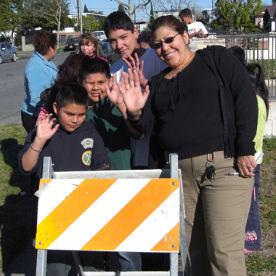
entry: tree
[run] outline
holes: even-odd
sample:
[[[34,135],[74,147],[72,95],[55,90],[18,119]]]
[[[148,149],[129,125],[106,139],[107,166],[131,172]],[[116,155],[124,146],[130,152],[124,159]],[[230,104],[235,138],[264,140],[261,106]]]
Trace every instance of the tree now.
[[[40,26],[49,29],[57,29],[57,40],[59,45],[59,36],[61,28],[63,24],[69,13],[69,4],[68,0],[25,0],[24,8],[25,8],[27,14],[29,14],[30,18],[36,26],[38,21]]]
[[[85,13],[88,13],[89,11],[85,3],[84,8],[83,12]]]
[[[117,11],[121,12],[126,13],[126,8],[121,4],[119,4]]]
[[[120,0],[114,0],[125,9],[126,9],[126,10],[128,14],[132,21],[133,19],[133,15],[135,14],[136,10],[142,7],[144,7],[148,5],[151,0],[141,0],[146,2],[140,2],[137,6],[136,4],[133,8],[132,6],[132,2],[131,0],[127,0],[127,2],[123,2]]]
[[[248,1],[242,0],[217,0],[216,4],[215,13],[216,19],[212,23],[213,27],[217,29],[221,29],[232,32],[235,31],[241,32],[242,31],[248,32],[249,31],[256,31],[258,26],[255,26],[255,17],[258,15],[262,8],[261,4],[261,0],[246,0]]]
[[[0,32],[2,32],[4,33],[11,29],[11,20],[13,13],[10,5],[10,1],[6,0],[2,0],[0,4]]]
[[[150,4],[151,7],[150,12],[150,18],[148,26],[149,29],[151,29],[154,19],[154,15],[152,1]]]
[[[10,31],[12,32],[12,36],[16,29],[21,30],[21,25],[22,19],[21,19],[23,11],[23,0],[1,0],[0,7],[0,32],[4,33]]]
[[[195,7],[192,4],[196,1],[188,0],[153,0],[153,6],[154,10],[164,10],[171,11],[169,10],[177,11],[178,13],[184,8],[189,8],[194,12]]]
[[[207,10],[203,10],[200,16],[196,18],[198,19],[196,20],[203,22],[205,26],[206,25],[209,25],[210,21],[210,15]]]
[[[86,16],[83,16],[82,18],[83,28],[84,32],[89,32],[93,31],[97,29],[97,25],[98,25],[96,20],[94,16],[90,15]]]

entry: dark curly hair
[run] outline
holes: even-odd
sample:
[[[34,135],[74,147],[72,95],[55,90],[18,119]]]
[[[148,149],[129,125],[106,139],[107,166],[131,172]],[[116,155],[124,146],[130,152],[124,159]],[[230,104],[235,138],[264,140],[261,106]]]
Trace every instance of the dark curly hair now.
[[[57,40],[56,35],[49,31],[45,30],[40,30],[35,33],[33,37],[33,45],[36,51],[42,55],[46,55],[50,47],[55,48],[57,44]]]

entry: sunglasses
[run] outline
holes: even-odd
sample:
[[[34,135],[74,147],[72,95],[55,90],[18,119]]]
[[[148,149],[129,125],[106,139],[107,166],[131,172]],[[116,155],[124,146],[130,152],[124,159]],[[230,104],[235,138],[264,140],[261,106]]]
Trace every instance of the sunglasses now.
[[[165,39],[164,40],[163,42],[161,41],[156,43],[152,43],[151,46],[151,48],[156,49],[157,49],[161,48],[163,43],[167,44],[168,44],[172,43],[177,35],[179,35],[179,33],[176,34],[176,35],[169,37]]]

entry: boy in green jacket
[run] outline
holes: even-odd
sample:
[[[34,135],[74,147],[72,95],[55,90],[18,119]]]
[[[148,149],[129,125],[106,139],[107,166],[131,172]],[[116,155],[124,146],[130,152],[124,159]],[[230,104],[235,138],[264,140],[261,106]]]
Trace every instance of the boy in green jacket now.
[[[104,142],[105,147],[109,150],[108,154],[110,161],[110,166],[112,170],[131,170],[131,156],[130,137],[136,133],[134,129],[132,129],[126,118],[126,111],[123,103],[120,111],[108,98],[106,92],[107,87],[109,87],[111,76],[109,66],[105,61],[98,59],[85,58],[82,63],[80,75],[80,79],[87,92],[91,102],[87,112],[86,120],[90,120],[94,123],[97,130],[100,134]],[[139,253],[129,252],[118,252],[118,260],[121,271],[138,271],[142,269],[141,260],[141,256]],[[112,88],[114,89],[118,88],[114,76],[112,79]]]

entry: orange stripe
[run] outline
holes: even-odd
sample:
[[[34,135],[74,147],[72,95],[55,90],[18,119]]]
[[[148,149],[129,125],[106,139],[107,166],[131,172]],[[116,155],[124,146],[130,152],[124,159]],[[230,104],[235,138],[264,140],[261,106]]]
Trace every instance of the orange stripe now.
[[[178,179],[167,179],[153,179],[123,208],[93,237],[82,248],[82,250],[114,250],[157,208],[163,202],[179,187],[179,183]]]
[[[52,179],[40,179],[39,188],[40,189],[43,187],[44,183],[50,184],[48,183],[50,183]]]
[[[69,226],[101,196],[117,179],[85,179],[74,191],[51,212],[37,227],[36,244],[36,249],[47,249],[51,243],[57,239]]]
[[[161,251],[178,252],[179,250],[179,223],[177,223],[166,235],[166,236],[159,241],[151,250],[152,251],[163,252]]]

